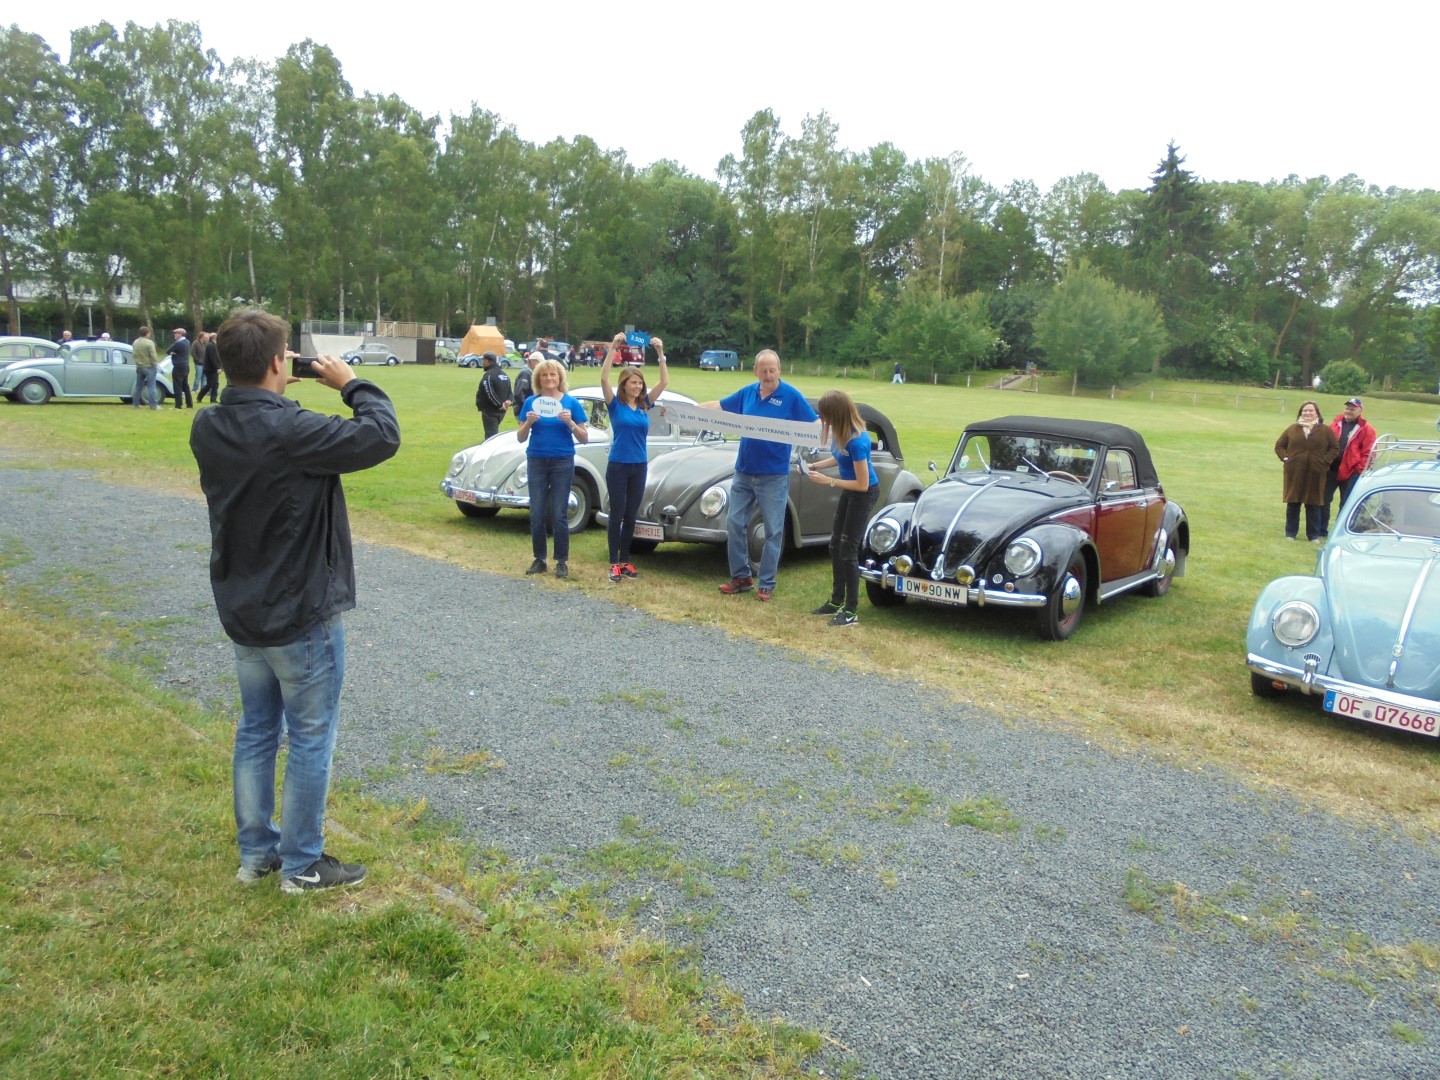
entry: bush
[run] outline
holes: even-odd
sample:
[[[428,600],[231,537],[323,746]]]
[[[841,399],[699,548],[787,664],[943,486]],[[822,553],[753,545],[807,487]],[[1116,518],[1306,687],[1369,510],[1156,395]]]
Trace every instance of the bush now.
[[[1321,389],[1326,393],[1340,395],[1357,395],[1366,391],[1369,385],[1369,374],[1362,368],[1350,360],[1338,360],[1327,364],[1319,373],[1322,385]]]

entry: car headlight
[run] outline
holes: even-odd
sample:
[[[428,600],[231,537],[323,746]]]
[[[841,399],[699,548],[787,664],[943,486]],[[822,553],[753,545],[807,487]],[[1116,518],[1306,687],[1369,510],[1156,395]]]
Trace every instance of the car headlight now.
[[[1314,607],[1304,601],[1291,601],[1278,607],[1271,620],[1271,629],[1276,639],[1286,646],[1291,648],[1305,646],[1316,636],[1320,627],[1320,618]]]
[[[901,532],[899,523],[892,518],[883,517],[870,528],[868,543],[870,548],[879,554],[886,554],[893,550],[900,538]]]
[[[704,517],[712,519],[724,512],[728,503],[728,495],[726,489],[720,485],[714,485],[706,490],[702,495],[699,501],[699,508]]]
[[[1037,542],[1027,536],[1011,542],[1007,547],[1004,556],[1004,564],[1007,571],[1016,577],[1027,577],[1038,567],[1042,559],[1041,549]]]
[[[467,461],[465,453],[461,452],[456,454],[452,459],[447,477],[449,479],[455,479],[463,470]]]
[[[516,489],[528,487],[528,457],[519,465],[514,474],[514,481]]]

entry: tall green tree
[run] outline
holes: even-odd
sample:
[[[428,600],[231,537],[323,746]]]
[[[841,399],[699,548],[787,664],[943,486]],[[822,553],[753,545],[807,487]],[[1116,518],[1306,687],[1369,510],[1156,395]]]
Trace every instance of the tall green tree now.
[[[1154,301],[1113,284],[1083,261],[1069,268],[1038,312],[1035,322],[1035,342],[1046,353],[1050,367],[1073,369],[1073,385],[1109,386],[1151,368],[1169,344],[1162,317]]]

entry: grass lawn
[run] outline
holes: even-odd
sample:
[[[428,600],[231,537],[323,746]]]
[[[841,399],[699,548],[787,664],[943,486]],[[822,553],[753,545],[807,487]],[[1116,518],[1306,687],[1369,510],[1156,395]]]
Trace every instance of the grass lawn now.
[[[1256,784],[1283,787],[1335,809],[1385,816],[1418,833],[1440,832],[1440,747],[1422,739],[1331,719],[1306,700],[1254,701],[1243,661],[1245,625],[1259,588],[1276,576],[1313,570],[1314,547],[1284,541],[1279,466],[1272,443],[1299,407],[1301,393],[1218,386],[1159,384],[1154,396],[1142,388],[1117,399],[1067,396],[1068,379],[1049,379],[1039,395],[969,387],[799,375],[791,380],[812,396],[839,383],[893,418],[910,469],[928,481],[927,458],[944,465],[965,422],[1015,412],[1115,420],[1145,434],[1167,493],[1182,504],[1191,520],[1192,552],[1186,575],[1163,600],[1131,595],[1088,610],[1077,636],[1062,644],[1038,641],[1028,612],[952,610],[915,604],[882,612],[861,601],[861,628],[837,636],[803,614],[828,592],[829,560],[824,550],[785,554],[774,604],[721,596],[714,587],[727,573],[722,550],[704,545],[664,545],[641,563],[642,579],[617,587],[607,582],[604,532],[593,529],[572,541],[572,580],[544,585],[616,597],[665,619],[708,624],[930,686],[1003,714],[1039,716],[1118,746],[1137,745],[1189,763],[1218,765]],[[363,371],[393,395],[405,443],[394,461],[345,481],[357,534],[474,568],[519,575],[530,560],[527,514],[510,510],[488,520],[466,520],[437,490],[452,453],[482,437],[473,397],[479,373],[448,367],[404,367]],[[102,471],[119,483],[160,484],[195,493],[195,467],[187,446],[190,413],[136,411],[105,403],[54,403],[38,409],[0,403],[0,446],[27,451],[40,460]],[[1434,406],[1373,399],[1366,414],[1379,430],[1417,439],[1434,435]],[[671,388],[705,401],[741,386],[745,375],[676,369]],[[337,408],[334,392],[308,385],[291,391],[309,408]],[[1318,395],[1326,419],[1339,411],[1339,397]],[[572,373],[577,386],[598,381],[595,368]]]

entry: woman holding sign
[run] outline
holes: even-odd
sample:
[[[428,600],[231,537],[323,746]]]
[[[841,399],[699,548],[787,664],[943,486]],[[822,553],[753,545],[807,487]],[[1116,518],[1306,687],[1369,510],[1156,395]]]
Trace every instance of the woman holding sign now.
[[[864,529],[878,498],[879,480],[871,462],[871,440],[854,401],[842,390],[830,390],[817,401],[823,442],[828,436],[832,456],[805,467],[804,471],[811,482],[841,489],[832,529],[832,591],[830,600],[812,611],[814,615],[830,616],[829,625],[839,627],[854,626],[857,622],[859,583],[858,552]],[[818,471],[838,466],[838,476],[827,476]]]
[[[521,408],[522,421],[517,431],[517,440],[527,446],[527,461],[533,560],[525,574],[542,574],[547,571],[546,554],[547,526],[554,536],[555,577],[568,578],[569,535],[567,505],[574,472],[575,441],[588,442],[587,418],[581,403],[569,394],[565,369],[556,360],[544,359],[533,370],[534,393],[525,400]]]
[[[657,353],[659,372],[656,386],[648,391],[643,373],[638,368],[622,367],[617,382],[618,389],[612,390],[610,376],[614,359],[626,342],[625,333],[616,335],[605,355],[600,372],[601,388],[609,409],[612,438],[606,473],[609,502],[608,536],[611,582],[618,582],[624,577],[634,578],[639,575],[630,557],[637,515],[646,480],[648,465],[649,412],[668,384],[668,368],[661,338],[651,337],[650,344]]]

